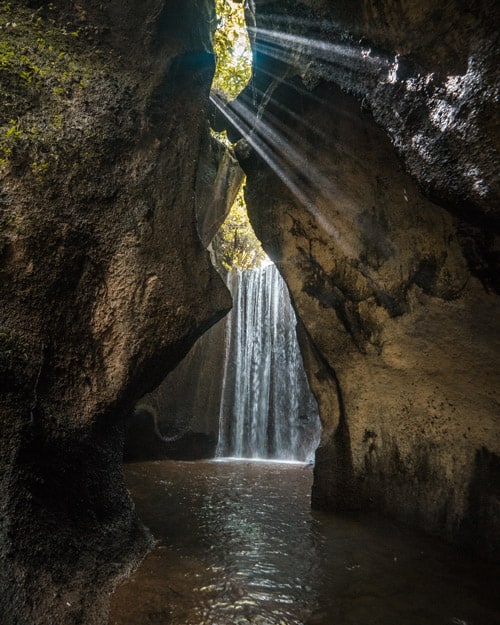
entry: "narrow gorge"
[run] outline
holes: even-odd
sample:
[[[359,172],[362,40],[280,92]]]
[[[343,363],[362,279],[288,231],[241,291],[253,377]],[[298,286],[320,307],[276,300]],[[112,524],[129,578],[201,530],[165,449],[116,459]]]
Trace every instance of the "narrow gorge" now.
[[[307,381],[296,333],[297,322],[285,283],[273,264],[243,271],[233,270],[226,275],[226,283],[233,300],[232,311],[202,336],[175,370],[171,372],[156,390],[141,398],[128,425],[124,454],[126,462],[157,459],[241,458],[312,462],[321,431],[317,404]]]
[[[331,567],[341,558],[343,576],[360,569],[362,596],[377,595],[377,574],[370,575],[370,546],[385,543],[372,559],[388,571],[401,548],[408,578],[419,555],[373,529],[360,528],[335,551],[335,536],[348,531],[344,515],[383,518],[440,539],[460,559],[443,596],[443,606],[454,606],[453,588],[465,584],[458,614],[435,611],[440,623],[491,625],[500,622],[500,605],[475,606],[472,591],[482,578],[465,581],[484,565],[492,580],[500,557],[500,234],[499,201],[500,6],[494,0],[435,2],[428,0],[234,0],[244,11],[252,53],[251,78],[238,96],[224,94],[215,83],[214,32],[221,23],[212,0],[53,0],[0,1],[0,621],[4,625],[101,625],[108,622],[110,597],[140,565],[160,534],[164,546],[196,517],[197,492],[206,504],[198,542],[203,545],[211,522],[215,533],[209,562],[219,586],[232,531],[240,532],[248,567],[259,571],[257,522],[294,512],[297,526],[283,524],[269,541],[270,567],[286,566],[286,544],[297,551],[295,582],[279,577],[281,619],[288,625],[333,625],[322,609],[332,591],[340,601],[329,609],[337,624],[381,622],[361,603],[345,599],[344,578]],[[241,273],[213,266],[216,239],[245,177],[245,201],[252,227],[273,265]],[[211,623],[186,603],[175,618],[168,606],[195,578],[204,561],[190,551],[164,569],[170,592],[152,622]],[[314,461],[312,483],[308,466],[265,469],[206,461],[175,465],[169,459],[210,459],[216,454]],[[245,583],[234,582],[233,608],[250,611],[246,623],[275,623],[255,607],[246,607]],[[148,478],[144,460],[161,489],[162,510],[146,510],[156,495],[139,496]],[[383,622],[410,622],[385,606],[379,615]],[[244,411],[244,384],[258,390]],[[214,598],[220,625],[226,608]],[[254,490],[269,481],[269,497]],[[249,319],[260,306],[263,312],[253,326]],[[301,493],[310,491],[313,514]],[[430,589],[424,600],[440,603]]]

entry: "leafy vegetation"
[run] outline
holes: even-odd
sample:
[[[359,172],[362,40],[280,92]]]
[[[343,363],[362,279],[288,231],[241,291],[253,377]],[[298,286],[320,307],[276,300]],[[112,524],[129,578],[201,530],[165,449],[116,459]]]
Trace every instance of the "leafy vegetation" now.
[[[233,99],[239,94],[251,78],[251,50],[245,23],[244,8],[244,3],[231,0],[216,0],[216,8],[218,23],[213,42],[214,51],[217,59],[216,68],[212,89],[221,92],[229,99]]]
[[[255,268],[269,260],[254,232],[248,218],[244,197],[244,188],[242,184],[231,211],[211,244],[219,267],[226,271],[233,269],[243,270]]]
[[[251,79],[251,52],[244,15],[244,3],[233,0],[216,0],[216,8],[218,20],[218,26],[213,43],[217,59],[216,70],[212,86],[213,90],[220,93],[228,100],[235,99]],[[233,206],[212,243],[216,266],[223,271],[229,271],[233,269],[246,270],[258,267],[269,260],[255,234],[248,218],[244,195],[244,184],[242,184]],[[225,132],[212,134],[230,150],[230,143]]]

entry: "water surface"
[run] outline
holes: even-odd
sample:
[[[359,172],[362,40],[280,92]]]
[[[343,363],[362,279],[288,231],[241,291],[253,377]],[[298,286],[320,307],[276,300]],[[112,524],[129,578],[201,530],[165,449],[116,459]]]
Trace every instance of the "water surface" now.
[[[207,461],[194,463],[166,461],[128,465],[125,469],[127,481],[139,514],[159,542],[133,577],[120,587],[112,598],[110,625],[500,625],[497,567],[465,559],[441,542],[385,522],[347,518],[316,513],[310,510],[311,467],[304,465],[234,461],[227,462]]]

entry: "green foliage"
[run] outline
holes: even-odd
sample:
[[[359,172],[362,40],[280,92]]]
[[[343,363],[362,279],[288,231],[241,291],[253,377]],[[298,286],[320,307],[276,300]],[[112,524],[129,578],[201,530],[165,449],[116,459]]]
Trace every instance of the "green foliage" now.
[[[251,79],[252,55],[246,27],[244,12],[244,3],[233,0],[215,0],[218,23],[213,42],[214,49],[217,59],[216,70],[212,86],[213,91],[222,92],[227,99],[235,99]],[[259,242],[248,219],[242,186],[228,215],[212,243],[216,266],[223,271],[234,269],[244,270],[258,267],[268,259]],[[231,146],[225,133],[216,133],[212,131],[213,135],[226,146]]]
[[[242,186],[237,196],[234,204],[212,243],[212,247],[215,255],[217,264],[226,271],[233,269],[245,270],[258,267],[268,259],[257,238],[249,221],[246,208]]]
[[[2,84],[8,88],[13,97],[11,103],[19,105],[20,100],[34,97],[42,90],[50,90],[57,95],[71,95],[72,89],[83,84],[89,78],[89,71],[76,57],[73,50],[73,40],[77,31],[69,32],[63,28],[57,26],[54,20],[47,18],[42,18],[41,9],[34,12],[18,7],[14,10],[11,3],[0,2],[0,30],[2,37],[0,44],[0,77]],[[3,107],[9,106],[9,100],[1,102]],[[10,112],[19,113],[18,109]]]
[[[0,130],[0,170],[6,168],[9,162],[13,147],[22,136],[22,133],[19,129],[16,120],[12,119]],[[2,130],[3,132],[3,138],[2,135]]]
[[[33,146],[43,140],[41,129],[35,123],[30,126],[23,124],[18,120],[10,119],[6,125],[0,127],[0,172],[7,169],[11,163],[14,151],[21,151],[29,146]],[[43,175],[47,173],[50,167],[49,161],[57,160],[57,155],[52,152],[44,154],[39,160],[34,160],[30,166],[31,171],[36,177],[39,182],[42,179]],[[44,131],[52,127],[47,125]]]
[[[231,0],[216,0],[216,9],[218,20],[218,26],[214,36],[213,45],[217,59],[216,70],[213,82],[212,89],[222,92],[230,99],[234,99],[247,84],[251,76],[251,50],[246,28],[244,13],[244,3]]]

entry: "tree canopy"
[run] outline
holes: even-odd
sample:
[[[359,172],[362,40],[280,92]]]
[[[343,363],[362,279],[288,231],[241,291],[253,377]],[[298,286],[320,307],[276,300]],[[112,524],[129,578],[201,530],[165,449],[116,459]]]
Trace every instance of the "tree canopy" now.
[[[217,60],[215,74],[211,89],[223,92],[229,99],[233,99],[239,94],[251,78],[251,51],[246,26],[244,12],[244,3],[231,0],[215,0],[218,23],[214,36],[213,45]]]
[[[214,91],[222,92],[228,100],[236,98],[250,80],[252,60],[250,45],[246,28],[244,12],[244,3],[233,0],[215,0],[218,24],[214,37],[213,45],[217,59],[215,76],[212,85]],[[212,243],[216,266],[223,271],[234,269],[244,270],[259,267],[268,258],[255,234],[248,218],[244,197],[244,186],[242,185],[231,210]],[[213,134],[229,148],[230,144],[223,132]]]
[[[234,269],[242,270],[251,269],[261,266],[264,262],[269,260],[254,232],[248,218],[244,197],[244,186],[242,185],[231,210],[211,244],[218,264],[225,272]]]

